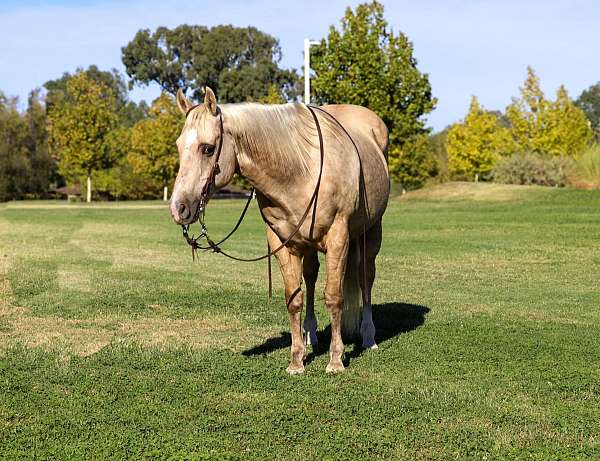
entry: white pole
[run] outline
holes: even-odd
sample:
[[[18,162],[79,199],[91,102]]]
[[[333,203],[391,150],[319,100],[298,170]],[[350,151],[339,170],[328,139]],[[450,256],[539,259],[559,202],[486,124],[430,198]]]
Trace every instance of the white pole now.
[[[304,42],[304,100],[305,104],[310,104],[310,46],[319,44],[319,41],[313,41],[305,37]]]
[[[310,41],[307,37],[304,40],[304,100],[305,104],[310,104]]]
[[[92,188],[91,174],[88,173],[87,180],[87,188],[86,201],[87,203],[91,203],[91,186]]]

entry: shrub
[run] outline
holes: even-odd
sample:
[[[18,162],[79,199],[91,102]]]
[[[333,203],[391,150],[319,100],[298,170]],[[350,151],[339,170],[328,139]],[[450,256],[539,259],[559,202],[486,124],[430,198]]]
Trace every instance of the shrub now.
[[[491,175],[494,181],[507,184],[530,185],[538,185],[558,187],[565,187],[569,182],[569,176],[573,169],[573,160],[566,157],[558,156],[551,156],[534,153],[518,153],[500,160],[494,167]]]
[[[600,186],[600,145],[596,144],[589,148],[582,154],[576,158],[573,170],[570,178],[573,185],[577,187],[598,189]]]

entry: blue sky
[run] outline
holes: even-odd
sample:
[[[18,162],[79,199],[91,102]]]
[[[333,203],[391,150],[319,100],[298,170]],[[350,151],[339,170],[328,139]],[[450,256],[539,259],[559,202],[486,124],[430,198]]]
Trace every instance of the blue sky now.
[[[532,65],[541,78],[544,90],[552,96],[560,84],[565,84],[573,98],[584,89],[600,80],[600,60],[597,53],[600,40],[600,0],[544,1],[476,1],[384,0],[386,18],[394,30],[402,30],[413,41],[420,70],[429,73],[434,94],[439,100],[437,109],[428,116],[428,124],[438,130],[465,116],[471,95],[476,94],[486,108],[503,110],[524,80],[527,65]],[[152,1],[0,0],[0,91],[25,99],[30,90],[63,73],[94,64],[105,70],[114,67],[123,70],[119,51],[140,28],[173,27],[182,23],[212,25],[228,23],[240,26],[253,25],[279,38],[283,51],[283,65],[299,69],[302,65],[302,42],[304,37],[318,39],[326,35],[330,24],[338,24],[346,6],[360,3],[356,1],[321,0],[293,1],[286,0]],[[134,89],[132,99],[152,99],[158,95],[158,87]]]

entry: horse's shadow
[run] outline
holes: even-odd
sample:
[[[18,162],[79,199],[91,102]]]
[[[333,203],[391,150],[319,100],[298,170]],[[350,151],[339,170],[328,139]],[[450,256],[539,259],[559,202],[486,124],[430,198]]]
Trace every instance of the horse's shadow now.
[[[373,305],[373,318],[376,329],[376,341],[379,345],[403,333],[409,332],[416,329],[424,323],[426,314],[431,310],[427,307],[419,305],[395,302]],[[291,336],[289,332],[281,332],[279,336],[267,339],[261,344],[241,352],[246,357],[266,354],[282,348],[291,347]],[[305,363],[309,363],[317,357],[328,351],[331,337],[330,325],[324,329],[317,332],[318,344],[307,356]],[[364,350],[361,346],[360,339],[354,342],[354,348],[345,354],[345,366],[352,359],[361,355]]]

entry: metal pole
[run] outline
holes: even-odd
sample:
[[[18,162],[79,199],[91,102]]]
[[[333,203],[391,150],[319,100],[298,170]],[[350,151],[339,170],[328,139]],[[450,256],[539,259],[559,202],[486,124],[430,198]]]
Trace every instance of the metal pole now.
[[[305,38],[304,41],[304,100],[305,104],[310,104],[310,46],[319,44],[319,42],[315,41]]]
[[[304,100],[305,104],[310,104],[310,41],[307,37],[304,40]]]

